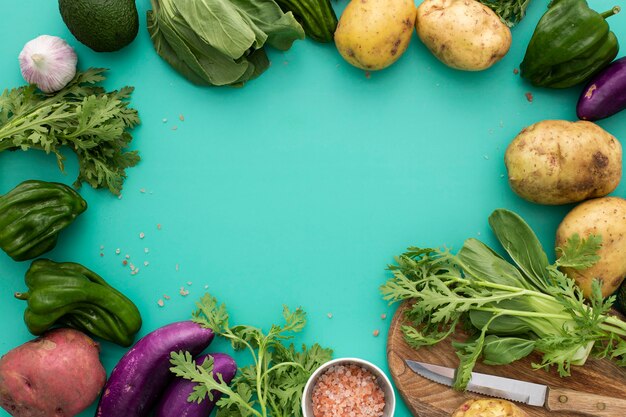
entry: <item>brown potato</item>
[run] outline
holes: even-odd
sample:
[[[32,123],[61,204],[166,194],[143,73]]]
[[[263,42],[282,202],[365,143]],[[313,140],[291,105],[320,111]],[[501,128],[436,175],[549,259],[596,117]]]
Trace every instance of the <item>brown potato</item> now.
[[[491,9],[476,0],[424,0],[417,9],[416,30],[418,35],[427,48],[441,61],[452,68],[469,71],[478,71],[488,68],[500,60],[508,53],[512,40],[511,31]]]
[[[514,404],[508,401],[497,399],[482,399],[476,400],[472,399],[465,402],[453,413],[451,417],[527,417],[527,414],[521,409]]]
[[[341,16],[334,36],[336,47],[344,59],[351,64],[365,70],[380,70],[394,63],[406,50],[412,36],[416,13],[416,8],[413,0],[352,0],[348,5]]]
[[[598,253],[600,260],[590,268],[582,270],[563,268],[563,272],[574,279],[587,298],[591,293],[591,285],[594,278],[600,280],[602,285],[602,294],[605,298],[616,291],[626,276],[626,212],[626,200],[618,197],[605,197],[587,201],[580,204],[567,214],[557,229],[555,247],[563,247],[569,238],[576,233],[582,238],[592,235],[600,235],[602,239],[602,246]]]
[[[505,163],[508,173],[509,183],[514,192],[526,200],[540,204],[555,205],[579,202],[586,199],[604,196],[615,190],[621,180],[622,170],[622,147],[618,140],[594,123],[586,121],[571,122],[560,120],[546,120],[534,124],[522,130],[510,144],[505,153]]]

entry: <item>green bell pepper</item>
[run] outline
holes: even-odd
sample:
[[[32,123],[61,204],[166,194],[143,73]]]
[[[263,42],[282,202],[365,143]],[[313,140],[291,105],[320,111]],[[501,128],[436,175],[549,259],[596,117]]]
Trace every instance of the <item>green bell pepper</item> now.
[[[539,21],[530,41],[524,58],[520,66],[520,75],[536,86],[559,88],[567,88],[585,81],[611,62],[616,56],[619,50],[618,41],[605,19],[621,10],[617,6],[604,13],[598,13],[590,8],[585,0],[553,0],[550,4],[548,10]]]
[[[39,335],[55,325],[71,327],[123,346],[130,346],[142,323],[140,314],[134,303],[106,282],[103,278],[81,265],[74,263],[58,263],[40,258],[32,263],[24,278],[29,292],[15,294],[15,298],[28,301],[24,316],[25,323],[32,334]]]
[[[22,261],[35,258],[53,249],[56,245],[59,232],[71,224],[77,216],[86,210],[87,204],[78,193],[68,186],[58,183],[30,180],[21,183],[8,193],[0,197],[0,248],[16,261]]]

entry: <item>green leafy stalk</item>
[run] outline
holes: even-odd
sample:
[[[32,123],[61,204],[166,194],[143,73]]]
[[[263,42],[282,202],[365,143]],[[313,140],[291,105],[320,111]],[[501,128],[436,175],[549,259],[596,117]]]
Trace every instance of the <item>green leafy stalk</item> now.
[[[512,27],[521,21],[525,16],[527,7],[529,6],[530,0],[479,0],[479,1],[493,10],[502,20],[507,26]]]
[[[119,195],[126,177],[125,169],[136,165],[140,159],[136,151],[125,151],[133,139],[129,131],[140,123],[137,111],[129,107],[129,100],[133,87],[125,87],[119,90],[107,92],[97,84],[104,80],[104,69],[92,68],[84,72],[79,72],[67,86],[59,92],[49,95],[43,93],[32,85],[4,91],[0,97],[0,151],[22,149],[20,150],[36,149],[55,154],[60,169],[64,170],[64,158],[60,151],[62,147],[69,147],[78,156],[79,174],[74,186],[79,187],[84,181],[95,188],[107,187],[113,194]]]
[[[626,323],[608,314],[614,298],[602,299],[600,282],[594,282],[592,295],[588,304],[574,281],[560,271],[561,267],[580,269],[589,267],[599,260],[597,253],[601,245],[601,238],[595,235],[582,240],[577,234],[569,239],[566,246],[558,250],[560,256],[554,264],[548,264],[547,257],[533,231],[518,215],[506,210],[496,210],[488,219],[496,236],[514,263],[510,263],[477,239],[468,239],[456,256],[448,250],[409,248],[407,252],[397,258],[397,264],[389,267],[393,275],[381,288],[384,299],[393,302],[411,300],[411,306],[407,313],[407,323],[402,329],[408,344],[415,348],[432,345],[446,339],[453,334],[460,324],[468,328],[475,334],[463,343],[454,343],[460,362],[454,388],[465,389],[476,361],[482,356],[489,364],[507,364],[520,359],[535,351],[542,354],[541,362],[533,365],[539,369],[556,366],[561,376],[569,375],[571,365],[582,365],[590,355],[613,358],[619,364],[626,365]]]
[[[283,317],[285,322],[282,326],[272,325],[267,333],[256,327],[239,325],[230,326],[228,313],[224,304],[220,304],[210,294],[206,294],[197,304],[198,309],[192,314],[192,320],[211,329],[220,336],[230,341],[235,350],[248,350],[252,359],[252,364],[240,369],[230,388],[219,375],[216,381],[212,375],[212,364],[199,366],[188,353],[173,352],[171,358],[172,370],[176,375],[198,383],[188,401],[201,401],[205,398],[213,399],[211,391],[219,392],[223,394],[218,403],[217,417],[267,417],[301,417],[301,396],[306,382],[315,369],[331,359],[332,351],[315,344],[308,348],[303,345],[301,351],[297,351],[292,343],[287,347],[282,343],[293,338],[293,334],[301,331],[306,323],[306,315],[302,309],[291,310],[284,306]]]

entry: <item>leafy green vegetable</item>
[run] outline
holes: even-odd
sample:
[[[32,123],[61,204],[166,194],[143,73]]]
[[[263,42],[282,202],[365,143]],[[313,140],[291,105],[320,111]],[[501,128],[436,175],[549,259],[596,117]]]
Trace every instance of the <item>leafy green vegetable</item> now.
[[[207,397],[212,400],[211,390],[224,394],[218,402],[217,417],[246,417],[250,416],[263,417],[301,417],[301,398],[304,387],[311,374],[320,366],[331,359],[332,351],[315,344],[308,348],[303,345],[301,351],[297,351],[292,343],[287,347],[282,342],[293,338],[293,333],[301,331],[306,323],[306,314],[300,309],[293,311],[284,306],[283,315],[286,324],[279,326],[274,324],[266,334],[256,327],[240,325],[233,326],[229,325],[229,316],[224,305],[218,305],[217,300],[207,293],[197,304],[198,310],[193,313],[193,320],[198,323],[213,330],[218,335],[228,339],[236,350],[248,350],[253,360],[252,365],[241,368],[230,387],[220,378],[217,382],[212,376],[212,364],[198,366],[189,353],[173,352],[171,356],[172,370],[176,375],[198,383],[188,401],[201,401]]]
[[[475,239],[468,239],[456,256],[447,250],[412,248],[397,258],[397,264],[389,267],[394,275],[380,288],[384,298],[392,302],[412,300],[413,304],[407,313],[408,324],[402,327],[407,342],[414,348],[431,345],[450,337],[460,324],[470,328],[473,334],[464,342],[453,343],[460,361],[454,385],[456,389],[465,389],[477,360],[481,358],[488,364],[507,364],[526,356],[534,350],[542,354],[542,362],[532,365],[539,369],[556,366],[561,377],[570,375],[570,365],[582,365],[590,355],[613,358],[619,365],[626,366],[626,323],[608,314],[614,298],[602,299],[599,281],[593,283],[593,294],[588,305],[574,281],[560,271],[558,267],[587,268],[598,260],[597,253],[601,243],[600,236],[591,236],[586,240],[574,235],[560,251],[561,257],[552,265],[548,264],[547,257],[534,233],[521,217],[507,210],[496,210],[489,219],[494,233],[515,264],[510,264],[485,244]]]
[[[107,187],[113,194],[119,195],[126,175],[125,169],[136,165],[140,159],[136,151],[125,152],[132,139],[128,130],[139,124],[137,111],[129,107],[128,99],[133,91],[133,87],[125,87],[117,91],[107,92],[96,84],[104,80],[104,69],[93,68],[77,74],[72,82],[59,92],[48,95],[38,91],[34,85],[26,86],[4,91],[0,97],[0,151],[19,149],[37,149],[56,154],[59,169],[64,170],[64,158],[60,151],[63,146],[71,148],[78,156],[79,174],[74,185],[78,187],[83,181],[95,188]]]
[[[529,6],[530,0],[478,0],[493,10],[502,20],[507,26],[512,27],[521,21],[525,16],[527,7]]]
[[[157,53],[181,74],[196,84],[221,86],[225,85],[240,86],[263,73],[270,66],[264,47],[268,45],[280,50],[288,50],[295,40],[304,38],[304,31],[291,12],[283,13],[279,6],[272,0],[198,0],[181,2],[173,0],[151,0],[153,10],[147,13],[148,30]]]

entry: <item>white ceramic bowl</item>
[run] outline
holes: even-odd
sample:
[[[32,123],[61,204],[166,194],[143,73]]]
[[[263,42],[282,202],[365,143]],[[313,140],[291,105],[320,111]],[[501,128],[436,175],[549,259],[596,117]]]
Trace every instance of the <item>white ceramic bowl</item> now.
[[[357,365],[371,372],[376,377],[376,381],[384,392],[385,402],[385,406],[383,412],[383,417],[393,417],[396,403],[395,394],[391,383],[389,379],[382,370],[372,363],[358,358],[339,358],[330,361],[324,364],[313,373],[305,386],[302,398],[302,407],[303,417],[314,417],[312,406],[312,396],[313,390],[318,379],[322,374],[332,366],[337,365],[347,365],[352,364]]]

